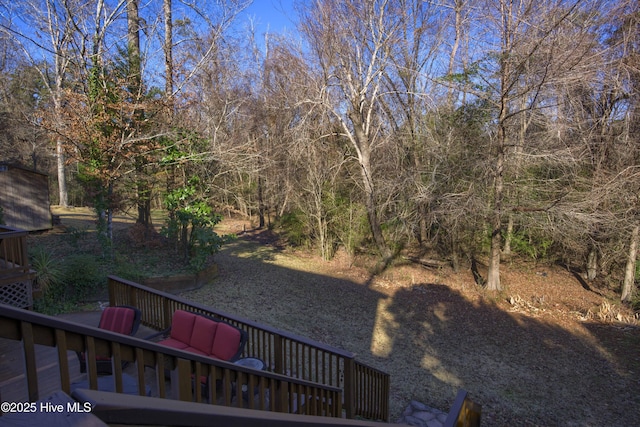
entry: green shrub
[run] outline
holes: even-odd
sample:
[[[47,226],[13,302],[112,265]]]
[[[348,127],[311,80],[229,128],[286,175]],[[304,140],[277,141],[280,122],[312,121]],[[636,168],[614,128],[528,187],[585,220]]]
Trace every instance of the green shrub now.
[[[203,195],[208,192],[198,176],[192,176],[184,187],[174,189],[165,196],[165,202],[169,215],[166,226],[162,229],[161,234],[167,238],[182,255],[183,261],[196,271],[200,270],[206,263],[208,257],[218,252],[223,244],[230,240],[231,236],[219,236],[213,229],[222,219],[221,215],[215,213]]]
[[[41,292],[44,294],[50,286],[54,286],[62,281],[63,273],[59,261],[54,258],[49,251],[41,247],[35,247],[30,252],[30,260],[31,266],[36,273],[35,280]]]
[[[42,297],[34,301],[34,307],[36,311],[46,314],[53,315],[73,310],[73,308],[77,306],[78,301],[74,297],[68,286],[62,281],[50,283],[46,290],[43,293]]]
[[[554,242],[550,239],[542,237],[537,239],[534,237],[522,231],[512,233],[509,237],[511,238],[511,247],[513,251],[521,255],[523,255],[535,260],[539,259],[543,259],[547,256],[549,249]]]
[[[67,227],[67,233],[64,234],[64,237],[67,242],[76,249],[79,249],[79,244],[81,240],[85,239],[88,234],[86,227],[80,229],[73,227]]]
[[[357,248],[364,244],[370,235],[370,229],[369,222],[364,205],[353,201],[346,197],[335,198],[335,214],[333,219],[331,228],[333,233],[335,234],[350,256],[354,256]]]
[[[64,271],[62,280],[68,288],[69,297],[76,301],[83,301],[94,294],[106,280],[104,275],[101,271],[99,264],[94,256],[86,254],[78,254],[67,257],[64,261],[63,267]]]
[[[106,282],[106,277],[102,272],[99,264],[94,256],[86,254],[75,254],[68,257],[61,261],[60,270],[60,277],[54,281],[50,282],[42,297],[34,303],[36,311],[48,314],[56,314],[76,309],[78,303],[84,301],[93,296],[102,284]]]
[[[300,210],[296,210],[286,213],[280,217],[277,225],[284,231],[284,234],[291,245],[296,246],[307,246],[310,242],[309,238],[310,234],[308,224],[308,217]]]

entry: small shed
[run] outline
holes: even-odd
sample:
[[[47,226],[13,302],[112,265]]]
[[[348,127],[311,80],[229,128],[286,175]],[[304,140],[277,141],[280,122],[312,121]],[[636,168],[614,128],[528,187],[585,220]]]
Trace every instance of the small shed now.
[[[48,175],[21,167],[0,162],[0,205],[4,224],[10,227],[28,231],[44,230],[52,228]]]

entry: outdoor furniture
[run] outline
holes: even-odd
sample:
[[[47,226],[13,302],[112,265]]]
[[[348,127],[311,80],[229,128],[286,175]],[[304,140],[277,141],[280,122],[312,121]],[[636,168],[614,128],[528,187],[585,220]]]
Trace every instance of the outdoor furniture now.
[[[265,370],[266,368],[264,361],[258,358],[252,357],[248,357],[244,358],[241,358],[235,361],[234,363],[241,366],[250,368],[258,370]]]
[[[245,367],[257,370],[266,370],[266,365],[263,360],[253,357],[248,357],[244,358],[241,358],[235,361],[234,364]],[[241,385],[242,395],[243,400],[248,403],[249,399],[248,390],[248,385],[246,384]],[[232,396],[237,393],[237,385],[234,383],[232,386]],[[254,395],[258,393],[259,387],[255,386],[253,391]]]
[[[170,328],[146,338],[154,339],[158,336],[165,337],[158,344],[212,358],[230,362],[234,362],[239,359],[247,340],[247,332],[221,320],[201,314],[182,310],[175,310]],[[202,395],[208,399],[208,376],[201,376],[199,380],[202,387]],[[165,371],[165,376],[171,374]]]
[[[234,362],[240,357],[244,348],[247,338],[246,332],[224,321],[200,314],[177,309],[173,314],[171,328],[147,338],[151,339],[161,335],[167,338],[158,342],[158,344],[177,349],[225,361]]]
[[[124,306],[106,307],[102,313],[98,327],[105,330],[131,336],[135,335],[140,325],[141,319],[141,311],[135,307],[122,305]],[[112,365],[110,357],[98,356],[96,359],[97,370],[99,375],[112,375]],[[77,352],[80,364],[80,372],[85,373],[87,368],[86,365],[86,358],[84,352]]]

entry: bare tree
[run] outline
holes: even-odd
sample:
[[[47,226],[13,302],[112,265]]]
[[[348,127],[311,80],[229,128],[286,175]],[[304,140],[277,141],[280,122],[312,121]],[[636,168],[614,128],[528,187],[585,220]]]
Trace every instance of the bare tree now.
[[[383,140],[382,136],[381,109],[380,101],[383,79],[398,26],[396,4],[390,1],[345,1],[330,0],[307,3],[301,11],[301,30],[309,42],[317,65],[321,70],[324,80],[321,99],[317,100],[340,125],[342,133],[351,144],[360,168],[362,189],[372,235],[379,252],[386,263],[390,260],[392,253],[382,232],[376,181],[373,171],[378,149]]]
[[[490,100],[496,110],[495,131],[492,143],[493,164],[492,169],[492,210],[489,221],[491,241],[488,274],[485,287],[490,290],[501,290],[500,263],[503,238],[503,231],[505,192],[505,171],[514,153],[513,147],[517,147],[519,130],[516,120],[528,112],[540,109],[543,105],[541,95],[544,89],[556,82],[558,78],[567,74],[576,63],[564,53],[559,50],[559,42],[564,40],[558,36],[558,28],[569,19],[580,3],[578,1],[568,4],[552,1],[501,0],[488,2],[490,15],[485,17],[495,30],[495,39],[498,43],[495,48],[495,67],[491,71],[496,78],[486,75],[483,86],[493,95]],[[580,54],[573,57],[581,60]],[[475,96],[484,96],[476,91]],[[530,29],[536,28],[535,35]]]
[[[34,1],[30,0],[21,5],[12,4],[8,7],[16,7],[17,18],[22,22],[22,27],[5,27],[5,31],[13,36],[25,55],[40,73],[42,80],[50,95],[54,112],[59,115],[64,100],[62,96],[70,66],[80,53],[82,46],[78,44],[78,20],[82,19],[88,11],[86,2],[78,1],[59,2],[54,0]],[[58,137],[55,143],[59,199],[59,205],[68,206],[68,194],[65,168],[64,141]],[[51,59],[51,68],[41,67],[43,63],[48,63]],[[39,52],[43,57],[35,57]]]

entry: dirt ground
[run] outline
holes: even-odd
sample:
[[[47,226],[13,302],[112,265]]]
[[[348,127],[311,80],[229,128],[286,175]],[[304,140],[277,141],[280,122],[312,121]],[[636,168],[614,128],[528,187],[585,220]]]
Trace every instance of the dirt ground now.
[[[470,271],[455,273],[448,268],[429,269],[407,261],[399,261],[380,275],[373,276],[362,259],[353,260],[341,252],[329,263],[308,252],[288,250],[270,231],[252,232],[249,222],[226,219],[220,226],[220,233],[237,232],[238,239],[225,247],[215,258],[220,274],[212,283],[182,296],[246,318],[296,333],[356,353],[358,359],[391,374],[391,400],[393,422],[412,399],[447,412],[458,390],[463,387],[482,408],[482,424],[488,426],[630,426],[640,423],[640,328],[630,312],[616,306],[614,292],[596,289],[561,267],[508,262],[503,265],[501,275],[505,290],[499,294],[488,293],[476,284]],[[73,220],[68,212],[54,212],[62,215],[63,223]]]

